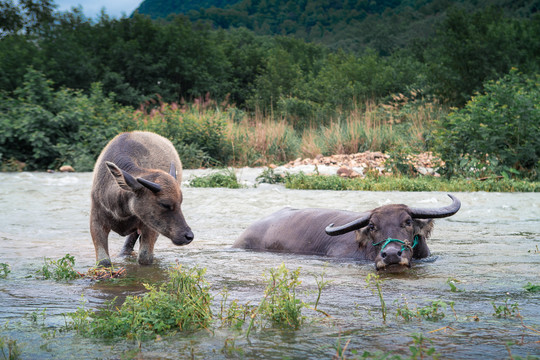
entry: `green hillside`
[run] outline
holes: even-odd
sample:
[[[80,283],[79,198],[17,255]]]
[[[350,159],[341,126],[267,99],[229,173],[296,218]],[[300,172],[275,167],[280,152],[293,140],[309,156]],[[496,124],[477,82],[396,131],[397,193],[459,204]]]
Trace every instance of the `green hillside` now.
[[[494,6],[502,9],[506,16],[520,18],[527,17],[537,12],[540,7],[540,2],[536,0],[527,1],[499,0],[460,0],[456,1],[442,0],[382,0],[378,1],[354,0],[278,0],[206,1],[202,2],[163,0],[145,0],[137,11],[155,18],[165,18],[172,13],[182,13],[188,15],[191,20],[199,20],[210,23],[216,28],[245,27],[260,35],[289,35],[308,41],[322,43],[333,49],[343,49],[357,51],[367,46],[377,50],[381,55],[387,55],[417,39],[424,39],[433,35],[435,24],[443,19],[452,7],[471,12],[482,10],[489,6]]]
[[[213,7],[220,8],[224,8],[230,5],[236,4],[240,0],[164,0],[143,0],[135,12],[136,13],[147,15],[154,19],[165,18],[172,14],[185,14],[191,11],[197,11],[201,9],[207,9]]]

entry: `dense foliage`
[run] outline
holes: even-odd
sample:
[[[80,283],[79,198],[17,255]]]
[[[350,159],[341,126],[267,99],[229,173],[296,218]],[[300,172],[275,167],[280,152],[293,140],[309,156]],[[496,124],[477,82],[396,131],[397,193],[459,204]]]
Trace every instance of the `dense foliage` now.
[[[491,174],[502,175],[507,177],[513,174],[521,175],[536,179],[540,178],[540,99],[540,75],[528,77],[513,70],[510,74],[497,81],[490,81],[485,86],[485,93],[474,96],[464,108],[452,113],[441,121],[440,130],[435,134],[436,148],[446,162],[446,170],[449,175],[484,176]]]
[[[411,1],[387,0],[382,1],[320,0],[275,0],[209,1],[199,8],[192,6],[190,1],[154,0],[145,0],[136,12],[143,14],[147,14],[155,18],[159,17],[164,19],[172,13],[184,13],[193,20],[206,21],[219,28],[232,28],[245,27],[261,35],[283,35],[292,36],[308,41],[321,43],[333,49],[342,49],[358,51],[367,46],[387,55],[419,38],[427,38],[434,34],[434,24],[445,18],[448,10],[456,5],[468,12],[495,6],[514,16],[527,16],[537,10],[537,3],[533,1],[489,0],[475,1],[462,0],[456,1],[439,0]]]
[[[4,170],[21,168],[24,161],[27,170],[55,168],[67,162],[78,170],[90,170],[102,146],[120,131],[137,129],[154,131],[172,139],[187,168],[214,165],[260,165],[291,160],[299,156],[370,150],[393,151],[399,154],[436,148],[447,162],[448,174],[466,174],[460,170],[461,155],[479,165],[483,160],[476,154],[488,154],[488,173],[536,178],[538,164],[537,144],[512,129],[497,125],[493,115],[488,131],[472,133],[465,153],[452,152],[442,145],[451,132],[463,131],[467,124],[488,115],[484,111],[498,111],[499,118],[519,119],[521,125],[535,129],[535,117],[520,117],[523,111],[522,90],[535,102],[535,88],[520,81],[501,80],[506,88],[507,98],[477,98],[502,104],[492,109],[487,105],[467,105],[469,115],[452,115],[446,120],[445,105],[463,106],[476,93],[495,92],[494,83],[505,76],[518,77],[510,69],[519,68],[520,78],[534,82],[540,67],[540,19],[526,1],[515,6],[501,0],[501,7],[485,7],[482,1],[475,7],[465,0],[444,11],[445,17],[432,17],[428,31],[386,49],[375,46],[356,52],[335,49],[289,36],[262,36],[235,23],[217,31],[211,25],[193,21],[195,14],[231,11],[239,6],[250,7],[248,13],[256,18],[265,11],[278,21],[283,8],[303,15],[296,19],[289,19],[291,24],[302,24],[306,13],[329,17],[320,25],[338,37],[337,23],[354,15],[353,8],[364,9],[366,17],[350,22],[360,29],[378,17],[382,26],[388,26],[387,20],[402,26],[410,11],[421,12],[426,20],[442,2],[428,1],[406,7],[404,2],[268,2],[241,2],[224,10],[212,9],[189,12],[190,16],[171,16],[165,21],[156,21],[138,14],[130,18],[111,19],[104,13],[95,20],[85,18],[79,10],[56,14],[50,0],[22,1],[18,7],[10,0],[0,0],[1,25],[0,40],[0,161]],[[484,137],[511,136],[513,140],[508,152],[493,150],[502,143],[493,140],[491,149],[473,137],[476,133]],[[431,104],[439,104],[425,120],[422,114]],[[511,91],[519,92],[512,101]],[[430,120],[441,118],[437,124]],[[271,29],[268,34],[280,33]]]

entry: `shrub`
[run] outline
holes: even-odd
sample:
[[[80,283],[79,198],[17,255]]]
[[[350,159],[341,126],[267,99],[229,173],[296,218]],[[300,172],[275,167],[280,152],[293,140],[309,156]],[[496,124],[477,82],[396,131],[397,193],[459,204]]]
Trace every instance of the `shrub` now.
[[[72,165],[78,171],[90,171],[99,153],[109,140],[120,132],[130,130],[131,116],[129,108],[122,108],[104,95],[99,84],[93,85],[89,96],[69,89],[53,90],[51,81],[47,80],[42,73],[29,68],[25,76],[23,85],[14,92],[16,98],[0,97],[0,126],[3,130],[0,134],[0,154],[2,163],[7,164],[15,161],[24,162],[29,170],[55,169],[64,164]],[[7,169],[13,166],[2,166]]]
[[[463,109],[451,113],[440,122],[440,127],[435,134],[435,149],[446,163],[444,170],[447,175],[460,175],[478,177],[496,175],[508,177],[510,175],[532,179],[539,179],[540,152],[540,75],[526,76],[513,69],[509,74],[497,81],[491,81],[485,84],[485,94],[478,94],[469,101]]]
[[[213,102],[207,98],[205,105],[193,106],[179,106],[175,104],[160,103],[158,107],[143,106],[135,113],[135,117],[138,129],[154,132],[168,138],[173,144],[180,155],[185,168],[193,168],[219,164],[223,165],[227,164],[230,154],[229,145],[226,140],[225,133],[228,116],[212,107]]]

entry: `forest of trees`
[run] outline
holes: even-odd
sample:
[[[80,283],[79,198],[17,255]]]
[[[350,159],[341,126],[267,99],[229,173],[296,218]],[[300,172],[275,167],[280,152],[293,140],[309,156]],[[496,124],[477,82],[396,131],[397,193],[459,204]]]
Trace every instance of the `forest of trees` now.
[[[72,89],[88,96],[97,88],[111,101],[135,109],[155,103],[184,103],[203,97],[230,104],[248,113],[256,112],[288,120],[297,129],[325,124],[332,118],[363,105],[368,101],[383,102],[396,93],[408,94],[414,92],[448,105],[462,107],[475,93],[484,91],[484,84],[504,77],[514,68],[528,76],[538,75],[540,64],[540,18],[533,2],[522,1],[506,8],[499,6],[480,6],[472,9],[468,1],[447,7],[448,1],[417,1],[414,6],[405,6],[409,2],[391,1],[380,2],[354,1],[242,1],[225,9],[213,8],[188,11],[188,15],[169,16],[166,20],[154,20],[141,14],[115,19],[103,13],[96,19],[87,19],[79,9],[61,13],[55,12],[52,0],[20,0],[18,7],[10,0],[0,0],[0,108],[5,110],[9,100],[17,99],[29,73],[42,75],[54,90]],[[369,40],[369,30],[355,41],[358,46],[342,46],[338,39],[350,29],[341,25],[347,21],[360,34],[365,27],[374,31],[379,27],[387,29],[378,33],[391,37],[402,32],[407,35],[393,43],[384,37]],[[314,29],[317,23],[334,46],[328,46],[306,33],[307,25]],[[0,154],[10,139],[5,134],[0,137]],[[436,5],[444,9],[444,16],[436,17]],[[309,18],[309,14],[323,16],[325,20]],[[3,113],[2,123],[13,122]],[[292,31],[283,31],[287,23]],[[285,12],[292,17],[284,21]],[[366,12],[363,17],[354,11]],[[293,13],[304,14],[296,19]],[[250,15],[240,22],[243,14]]]

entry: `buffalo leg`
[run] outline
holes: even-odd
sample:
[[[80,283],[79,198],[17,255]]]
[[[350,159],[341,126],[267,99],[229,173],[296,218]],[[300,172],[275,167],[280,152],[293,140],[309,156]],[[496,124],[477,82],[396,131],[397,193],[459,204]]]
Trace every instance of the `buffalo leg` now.
[[[140,243],[138,259],[139,264],[144,265],[151,265],[153,261],[153,255],[154,245],[156,241],[159,234],[155,231],[147,227],[140,228]]]
[[[128,256],[132,255],[134,248],[134,247],[136,243],[139,238],[139,235],[137,231],[134,232],[127,236],[123,247],[120,253],[120,256]]]
[[[90,231],[92,239],[94,244],[97,264],[98,266],[109,267],[112,265],[109,254],[108,249],[108,236],[111,230],[99,225],[99,223],[91,213]]]

